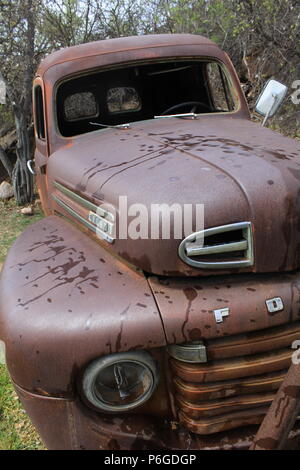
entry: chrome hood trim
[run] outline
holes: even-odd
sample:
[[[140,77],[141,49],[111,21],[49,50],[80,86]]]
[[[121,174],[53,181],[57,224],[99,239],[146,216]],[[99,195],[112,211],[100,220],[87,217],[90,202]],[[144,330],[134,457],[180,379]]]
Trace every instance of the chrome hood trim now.
[[[178,250],[179,257],[187,264],[193,267],[204,269],[216,269],[237,268],[253,266],[254,261],[252,227],[250,222],[240,222],[211,228],[191,234],[180,243]],[[236,231],[242,231],[242,239],[215,244],[210,244],[208,240],[209,236]],[[219,259],[224,254],[234,254],[237,252],[243,252],[243,256],[239,259],[234,260],[202,261],[198,259],[210,255],[217,255]]]

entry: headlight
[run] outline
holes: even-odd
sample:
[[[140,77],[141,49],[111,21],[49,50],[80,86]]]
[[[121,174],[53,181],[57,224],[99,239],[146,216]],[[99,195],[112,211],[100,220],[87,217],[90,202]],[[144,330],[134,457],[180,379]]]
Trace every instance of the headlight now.
[[[83,377],[83,389],[86,399],[93,405],[102,410],[113,412],[127,411],[140,405],[148,400],[152,394],[158,382],[158,371],[155,362],[148,352],[140,351],[138,352],[130,352],[115,354],[98,359],[92,362],[87,368]]]

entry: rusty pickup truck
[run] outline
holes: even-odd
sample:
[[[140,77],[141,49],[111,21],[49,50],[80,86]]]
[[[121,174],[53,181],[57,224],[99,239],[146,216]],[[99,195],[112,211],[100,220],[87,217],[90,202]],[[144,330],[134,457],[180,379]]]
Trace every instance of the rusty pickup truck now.
[[[19,398],[48,449],[248,449],[291,365],[292,347],[300,338],[300,144],[252,121],[240,83],[229,57],[215,44],[202,36],[173,34],[110,39],[63,49],[48,56],[40,65],[33,83],[33,103],[36,145],[34,162],[28,161],[28,170],[35,172],[45,218],[26,229],[11,248],[0,276],[0,338],[5,346],[6,363]],[[266,119],[272,116],[285,95],[287,88],[272,79],[261,94],[256,108]],[[289,449],[299,446],[300,430],[296,420],[294,429],[283,445]],[[178,225],[186,208],[188,229],[178,236]],[[154,207],[160,211],[154,222],[152,216]]]

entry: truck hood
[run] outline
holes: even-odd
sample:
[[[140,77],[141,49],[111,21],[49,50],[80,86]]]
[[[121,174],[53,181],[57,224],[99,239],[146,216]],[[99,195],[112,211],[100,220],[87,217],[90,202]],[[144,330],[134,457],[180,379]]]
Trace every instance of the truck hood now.
[[[50,185],[57,181],[97,205],[105,203],[118,208],[120,196],[126,196],[128,207],[134,204],[141,204],[148,209],[150,224],[151,204],[204,204],[204,229],[242,222],[250,222],[253,236],[254,262],[252,266],[228,270],[200,269],[192,267],[182,261],[178,255],[178,248],[181,241],[173,236],[169,239],[116,239],[113,244],[104,243],[118,255],[147,272],[162,275],[206,275],[240,271],[259,272],[289,271],[300,267],[300,144],[250,121],[224,115],[214,116],[202,116],[195,120],[171,118],[134,123],[127,129],[105,129],[74,138],[68,145],[50,156],[48,167],[49,188],[52,195],[58,190]],[[55,211],[66,212],[53,201]],[[139,213],[135,213],[134,217],[128,217],[128,226]]]

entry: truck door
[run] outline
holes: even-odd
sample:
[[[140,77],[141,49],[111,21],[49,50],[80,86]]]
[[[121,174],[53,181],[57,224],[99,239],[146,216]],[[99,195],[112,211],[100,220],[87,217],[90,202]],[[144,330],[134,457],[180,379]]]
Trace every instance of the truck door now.
[[[47,174],[47,166],[49,153],[48,144],[46,119],[45,106],[44,84],[42,79],[39,77],[35,79],[33,89],[33,112],[34,118],[35,140],[36,145],[34,159],[35,157],[35,166],[36,180],[42,205],[45,215],[50,215],[50,211],[48,201]]]

